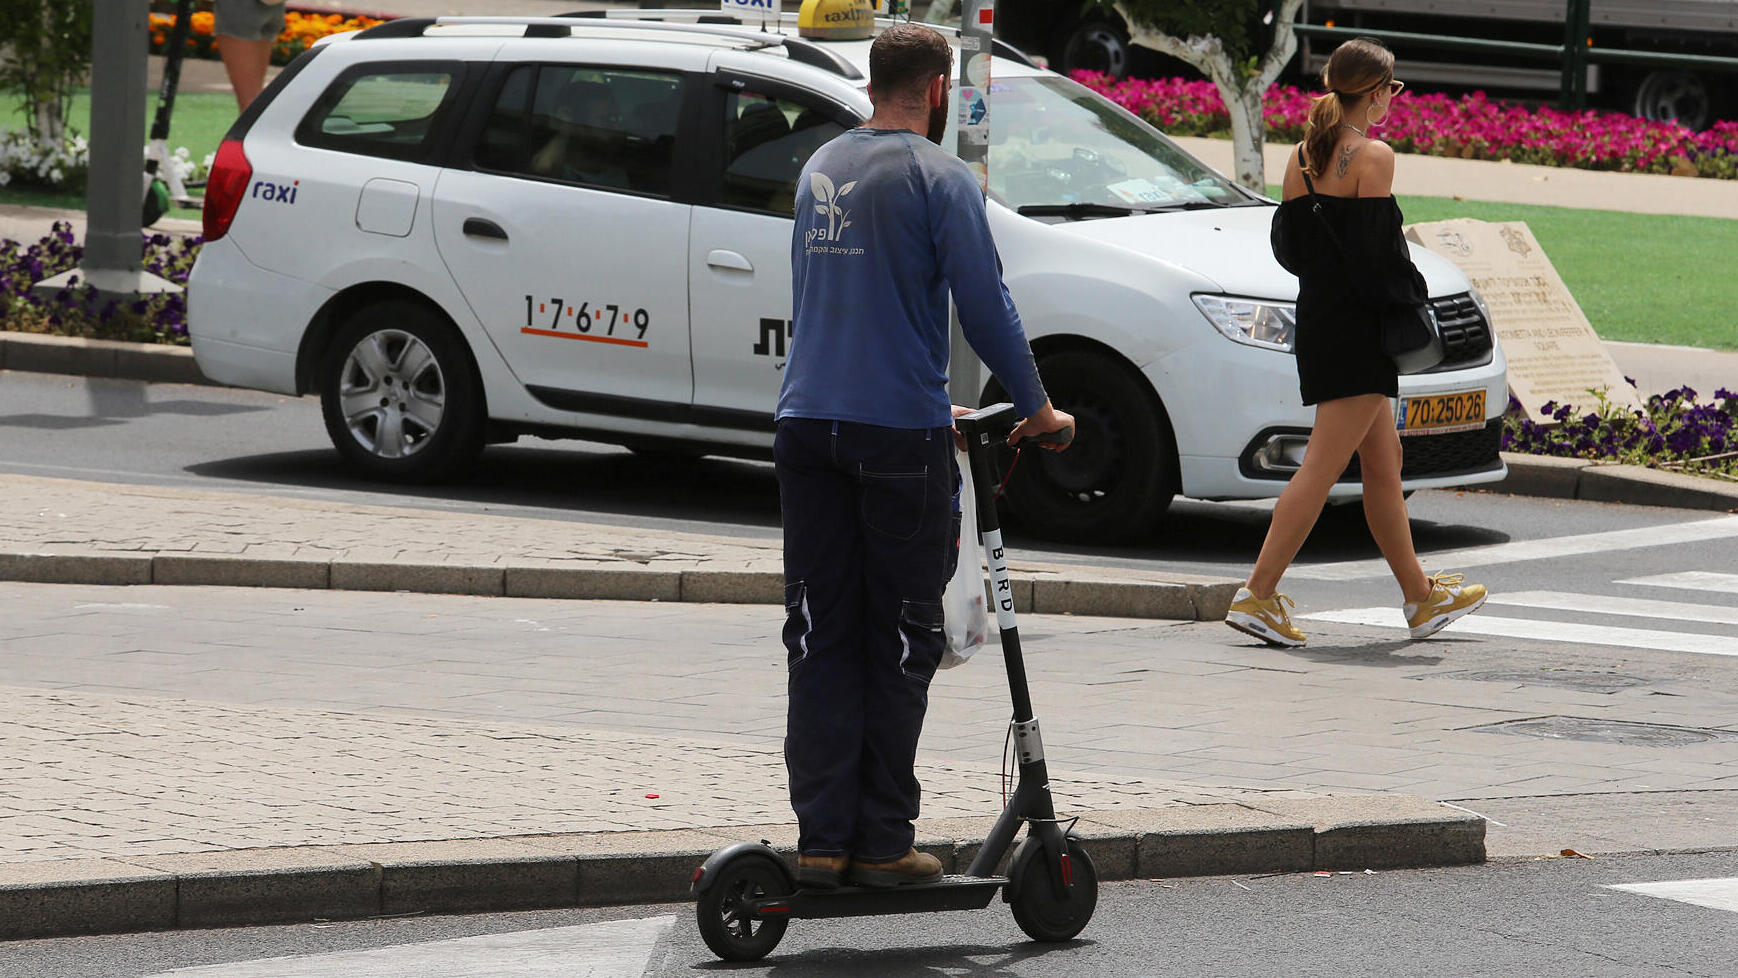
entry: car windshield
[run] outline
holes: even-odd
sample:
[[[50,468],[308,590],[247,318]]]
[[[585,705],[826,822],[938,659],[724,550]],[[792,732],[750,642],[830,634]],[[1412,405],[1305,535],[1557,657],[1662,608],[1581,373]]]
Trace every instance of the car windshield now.
[[[1079,83],[1053,76],[1000,79],[991,83],[991,131],[989,157],[989,190],[996,200],[1020,212],[1071,217],[1111,216],[1122,213],[1252,203],[1254,199],[1186,154],[1155,129]],[[956,146],[959,96],[956,88],[945,147]]]

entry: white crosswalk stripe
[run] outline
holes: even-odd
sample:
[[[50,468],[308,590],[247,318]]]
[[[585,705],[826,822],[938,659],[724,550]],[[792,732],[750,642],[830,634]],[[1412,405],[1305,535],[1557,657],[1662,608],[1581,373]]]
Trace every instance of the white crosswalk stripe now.
[[[1494,593],[1488,600],[1488,605],[1663,619],[1679,621],[1738,625],[1738,608],[1647,599],[1629,598],[1595,594],[1540,591]]]
[[[1467,634],[1706,654],[1738,656],[1738,637],[1721,636],[1532,619],[1509,618],[1476,613],[1450,624],[1443,635]],[[1331,611],[1304,615],[1302,619],[1407,630],[1401,610],[1392,606]]]
[[[1710,592],[1738,594],[1738,574],[1690,571],[1614,581],[1611,588],[1630,587],[1627,594],[1533,590],[1491,594],[1486,608],[1502,607],[1526,613],[1530,617],[1512,617],[1481,611],[1448,625],[1447,634],[1475,635],[1706,654],[1738,656],[1738,627],[1728,634],[1708,634],[1705,628],[1639,627],[1642,623],[1667,622],[1680,626],[1718,625],[1738,626],[1738,606],[1709,597],[1689,602],[1634,595],[1635,587],[1654,588],[1657,595],[1676,589],[1688,596]],[[1333,610],[1302,615],[1301,619],[1401,630],[1407,627],[1402,612],[1393,606]],[[1553,612],[1600,616],[1600,620],[1563,620]],[[1633,625],[1604,624],[1611,618],[1644,620]],[[1693,524],[1704,528],[1724,523],[1716,520]]]
[[[1454,570],[1519,562],[1697,542],[1738,537],[1738,515],[1674,524],[1514,542],[1425,554],[1428,567]],[[1287,573],[1289,578],[1326,581],[1378,578],[1391,573],[1383,559],[1295,565]]]
[[[675,919],[672,915],[661,916],[333,953],[274,958],[173,970],[151,978],[641,978],[656,946]]]
[[[1615,583],[1620,584],[1722,593],[1738,595],[1738,574],[1696,571],[1656,575],[1622,580]]]
[[[1608,885],[1608,888],[1663,899],[1671,900],[1719,910],[1738,912],[1738,878],[1707,878],[1697,879]]]

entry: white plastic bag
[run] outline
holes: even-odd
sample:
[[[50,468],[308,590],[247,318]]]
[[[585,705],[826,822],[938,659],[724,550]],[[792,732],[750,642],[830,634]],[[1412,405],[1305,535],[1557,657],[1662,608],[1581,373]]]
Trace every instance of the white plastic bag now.
[[[986,642],[988,626],[981,539],[978,528],[975,495],[968,457],[963,453],[959,454],[961,526],[957,567],[944,592],[943,603],[947,644],[939,668],[953,668],[966,662]]]

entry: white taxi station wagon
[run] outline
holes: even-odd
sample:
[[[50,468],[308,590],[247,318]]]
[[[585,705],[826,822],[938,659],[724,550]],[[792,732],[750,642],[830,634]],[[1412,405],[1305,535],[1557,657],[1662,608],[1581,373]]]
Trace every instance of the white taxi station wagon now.
[[[189,283],[190,335],[200,368],[215,381],[289,394],[319,393],[330,437],[347,461],[372,478],[424,481],[463,475],[486,444],[527,436],[584,438],[651,452],[769,457],[776,397],[791,336],[790,260],[796,178],[814,150],[872,113],[866,90],[869,41],[801,38],[794,16],[738,24],[712,11],[611,11],[607,17],[403,19],[324,41],[291,64],[237,122],[220,148],[208,187],[205,243]],[[1072,539],[1131,539],[1154,528],[1172,497],[1248,499],[1276,496],[1300,461],[1314,411],[1302,405],[1290,346],[1297,281],[1274,262],[1268,243],[1273,203],[1225,180],[1123,108],[998,43],[991,77],[989,221],[1051,399],[1079,420],[1071,451],[1027,453],[1006,488],[1009,506],[1030,528]],[[1404,435],[1406,489],[1497,481],[1506,366],[1480,299],[1451,263],[1415,247],[1449,356],[1430,372],[1403,376],[1396,417]],[[1355,461],[1334,495],[1357,496]],[[1004,396],[987,377],[981,404]]]

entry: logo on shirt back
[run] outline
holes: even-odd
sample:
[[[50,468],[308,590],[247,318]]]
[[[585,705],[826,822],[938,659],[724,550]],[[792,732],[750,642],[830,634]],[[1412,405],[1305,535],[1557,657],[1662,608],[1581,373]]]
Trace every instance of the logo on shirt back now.
[[[855,180],[836,186],[833,180],[823,173],[817,171],[810,173],[810,188],[815,200],[814,211],[827,220],[824,227],[819,222],[805,233],[805,244],[812,253],[829,253],[862,254],[862,248],[848,249],[837,247],[817,247],[818,242],[828,246],[842,239],[845,230],[851,226],[850,212],[839,203],[858,185]]]

